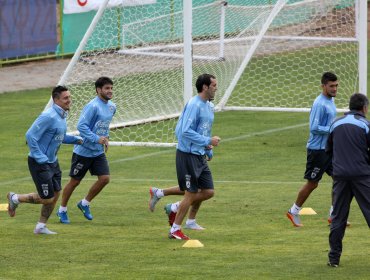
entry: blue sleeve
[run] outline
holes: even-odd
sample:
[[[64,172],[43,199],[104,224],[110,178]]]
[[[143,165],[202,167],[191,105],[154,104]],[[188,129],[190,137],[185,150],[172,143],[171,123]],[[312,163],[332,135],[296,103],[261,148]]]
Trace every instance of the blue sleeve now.
[[[98,143],[100,137],[94,133],[93,132],[90,127],[90,125],[94,125],[95,121],[94,119],[96,114],[96,107],[89,104],[87,105],[86,105],[81,114],[80,118],[78,122],[77,128],[80,133],[81,137],[87,140],[92,143]]]
[[[213,157],[213,149],[205,149],[205,154],[208,158],[210,161]]]
[[[314,105],[311,110],[310,119],[310,132],[314,134],[327,134],[329,133],[330,125],[328,126],[322,126],[321,123],[322,118],[325,113],[325,109],[323,105],[322,107],[321,104],[314,104]]]
[[[64,144],[79,144],[83,141],[82,137],[78,136],[76,136],[65,134],[63,141]]]
[[[30,150],[31,154],[33,154],[35,158],[35,160],[39,163],[44,163],[48,161],[48,157],[41,150],[39,144],[40,139],[48,128],[51,121],[49,117],[45,115],[41,114],[34,122],[31,127],[30,127],[26,133],[26,136],[27,144]]]

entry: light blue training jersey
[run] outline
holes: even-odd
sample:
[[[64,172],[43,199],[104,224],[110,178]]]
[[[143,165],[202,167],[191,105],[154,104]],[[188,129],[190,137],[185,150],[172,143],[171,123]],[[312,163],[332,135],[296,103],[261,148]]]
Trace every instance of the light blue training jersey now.
[[[321,150],[325,148],[329,134],[330,126],[334,120],[336,116],[336,108],[333,97],[332,99],[322,94],[320,94],[315,100],[312,106],[310,114],[310,133],[308,141],[306,147],[313,150]]]
[[[199,155],[205,155],[205,147],[211,144],[211,132],[214,119],[214,106],[212,102],[203,100],[198,94],[197,96],[192,97],[186,105],[178,121],[175,132],[178,140],[177,149],[183,152]]]
[[[57,153],[61,144],[61,143],[72,144],[77,144],[82,138],[78,136],[66,135],[67,127],[66,121],[67,113],[59,105],[54,104],[48,109],[40,114],[26,133],[26,139],[30,150],[29,155],[31,157],[39,164],[48,163],[53,163],[57,161]]]
[[[116,105],[111,101],[105,102],[97,96],[86,105],[83,109],[80,116],[77,126],[79,132],[84,141],[83,145],[75,145],[74,149],[74,153],[86,157],[96,157],[104,153],[104,149],[103,145],[98,143],[101,136],[109,137],[109,129],[110,123],[116,111]]]

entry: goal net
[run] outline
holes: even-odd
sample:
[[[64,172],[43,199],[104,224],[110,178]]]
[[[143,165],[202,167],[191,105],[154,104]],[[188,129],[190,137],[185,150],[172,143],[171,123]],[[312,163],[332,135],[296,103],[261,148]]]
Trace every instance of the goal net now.
[[[185,102],[197,92],[194,86],[197,76],[203,73],[209,73],[217,76],[218,90],[214,101],[217,110],[259,110],[308,111],[314,99],[320,92],[320,79],[323,72],[331,71],[337,74],[340,80],[340,88],[336,100],[337,108],[346,109],[350,94],[360,90],[366,94],[366,18],[359,7],[366,8],[360,0],[241,0],[220,1],[204,0],[191,1],[185,0],[155,0],[152,4],[128,6],[122,0],[123,5],[112,5],[112,0],[104,0],[59,83],[68,86],[73,95],[73,103],[68,122],[69,132],[75,132],[79,115],[84,105],[95,96],[94,81],[101,76],[111,77],[114,82],[114,96],[112,101],[117,104],[117,111],[111,125],[111,143],[121,145],[173,146],[175,142],[174,128]]]

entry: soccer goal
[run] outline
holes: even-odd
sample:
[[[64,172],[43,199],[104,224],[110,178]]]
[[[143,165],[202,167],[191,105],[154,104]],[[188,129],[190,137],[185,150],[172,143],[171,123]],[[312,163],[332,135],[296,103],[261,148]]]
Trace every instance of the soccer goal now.
[[[111,126],[111,145],[174,146],[175,142],[174,130],[177,119],[186,101],[196,94],[194,83],[198,75],[204,73],[214,74],[218,81],[218,92],[214,101],[217,111],[234,110],[308,111],[314,99],[320,91],[320,79],[323,72],[332,71],[338,75],[340,83],[336,104],[339,109],[347,108],[349,96],[356,91],[366,94],[367,64],[367,0],[240,0],[221,1],[205,0],[157,0],[145,5],[125,5],[125,1],[104,0],[98,10],[79,46],[59,82],[69,87],[73,96],[73,104],[68,121],[69,130],[74,133],[81,108],[95,96],[94,81],[100,76],[108,76],[114,79],[114,101],[117,105],[117,111]]]

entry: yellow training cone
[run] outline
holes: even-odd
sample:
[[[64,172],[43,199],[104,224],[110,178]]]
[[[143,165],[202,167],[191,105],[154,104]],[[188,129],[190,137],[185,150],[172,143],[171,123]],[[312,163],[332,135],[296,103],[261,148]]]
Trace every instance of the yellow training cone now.
[[[8,204],[0,204],[0,211],[7,211]]]
[[[302,208],[299,213],[301,215],[316,215],[317,213],[311,208]]]
[[[186,241],[182,247],[191,248],[204,247],[204,245],[198,240],[189,240],[187,241]]]

